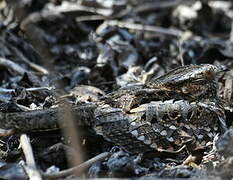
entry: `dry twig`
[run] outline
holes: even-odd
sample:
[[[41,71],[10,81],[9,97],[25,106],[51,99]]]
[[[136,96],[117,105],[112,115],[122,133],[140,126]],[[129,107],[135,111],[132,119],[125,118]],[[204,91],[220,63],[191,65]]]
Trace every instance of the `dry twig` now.
[[[21,60],[35,70],[43,74],[44,75],[49,74],[48,70],[47,70],[43,67],[30,61],[27,57],[24,56],[22,52],[21,52],[16,48],[11,46],[11,48],[15,53],[16,54],[19,56],[20,60]]]
[[[103,29],[104,29],[108,26],[117,26],[121,28],[125,28],[138,31],[145,31],[149,32],[162,34],[164,35],[168,35],[172,36],[179,37],[182,35],[183,31],[178,30],[174,29],[169,29],[161,27],[148,25],[139,24],[127,22],[115,20],[108,20],[110,21],[106,21],[101,25],[100,25],[96,31],[98,35]]]
[[[98,155],[79,165],[69,169],[61,171],[57,173],[53,173],[49,174],[47,173],[42,173],[42,175],[44,178],[53,179],[65,177],[71,175],[75,172],[81,173],[82,172],[88,168],[94,163],[102,160],[110,156],[110,153],[106,152],[105,152],[103,153],[102,153]]]
[[[47,90],[49,91],[55,88],[53,87],[34,87],[32,88],[25,88],[25,90],[29,92],[34,92],[36,91]],[[0,86],[0,93],[11,93],[15,92],[15,89],[11,89],[1,88]]]
[[[0,60],[0,66],[3,66],[7,68],[11,69],[21,75],[23,75],[26,71],[27,73],[27,70],[23,68],[19,65],[8,59],[4,58],[1,57]]]
[[[42,178],[39,172],[36,167],[36,164],[34,158],[32,149],[29,139],[26,134],[22,134],[20,138],[20,143],[22,147],[22,149],[24,153],[27,165],[25,166],[24,167],[28,175],[30,180],[42,180]]]

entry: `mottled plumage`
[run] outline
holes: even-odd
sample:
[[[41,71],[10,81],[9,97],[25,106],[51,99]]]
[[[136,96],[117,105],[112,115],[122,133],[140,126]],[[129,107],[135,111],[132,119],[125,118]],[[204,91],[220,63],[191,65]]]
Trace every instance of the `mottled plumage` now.
[[[212,141],[213,137],[220,131],[220,128],[225,126],[224,118],[224,112],[220,105],[217,95],[217,84],[215,79],[218,73],[222,71],[222,67],[207,64],[205,65],[190,65],[177,68],[158,78],[153,78],[144,86],[135,87],[121,89],[113,93],[106,96],[105,102],[108,106],[96,108],[95,116],[98,120],[95,126],[97,131],[103,135],[107,139],[123,147],[128,151],[136,153],[157,150],[178,150],[187,140],[194,139],[197,144],[204,146],[208,141]]]

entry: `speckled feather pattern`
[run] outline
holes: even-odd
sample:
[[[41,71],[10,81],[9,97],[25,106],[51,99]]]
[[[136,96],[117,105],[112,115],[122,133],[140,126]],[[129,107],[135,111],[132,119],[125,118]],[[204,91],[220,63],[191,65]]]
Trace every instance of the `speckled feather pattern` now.
[[[180,148],[184,142],[190,139],[194,139],[197,144],[205,146],[207,142],[211,141],[216,134],[220,131],[219,117],[224,117],[224,112],[219,104],[217,94],[217,88],[215,80],[217,73],[222,71],[222,68],[217,66],[207,64],[205,65],[193,65],[185,66],[175,69],[156,79],[152,78],[152,80],[142,87],[127,88],[121,89],[114,93],[107,96],[108,105],[95,109],[95,117],[98,119],[96,125],[97,132],[101,134],[108,140],[123,147],[128,151],[136,153],[162,149],[167,150],[176,150]],[[224,126],[224,120],[221,120],[222,125]]]

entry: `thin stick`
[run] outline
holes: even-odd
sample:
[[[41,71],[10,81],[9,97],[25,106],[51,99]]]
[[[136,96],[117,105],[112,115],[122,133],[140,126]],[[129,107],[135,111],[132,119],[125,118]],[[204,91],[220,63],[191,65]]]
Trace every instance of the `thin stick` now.
[[[106,20],[106,17],[105,16],[97,15],[91,15],[87,16],[79,16],[75,19],[76,21],[76,22],[91,21]]]
[[[110,21],[106,21],[101,25],[100,25],[96,31],[97,33],[101,31],[104,28],[102,27],[111,26],[117,26],[123,28],[125,28],[133,30],[142,31],[146,31],[156,33],[167,35],[178,37],[180,37],[182,35],[183,31],[178,30],[174,29],[169,29],[161,27],[155,26],[145,25],[133,23],[126,22],[122,21],[114,20],[108,20]]]
[[[163,149],[158,149],[159,152],[164,152],[173,154],[177,154],[181,152],[182,150],[186,148],[186,145],[183,146],[179,149],[176,151],[167,150]]]
[[[19,74],[22,75],[26,72],[28,71],[26,70],[19,65],[8,59],[4,58],[1,57],[0,60],[0,66],[5,66],[3,67],[9,68],[13,70]]]
[[[84,11],[98,14],[104,16],[111,16],[113,12],[112,9],[98,8],[85,6],[80,4],[66,1],[63,1],[61,5],[57,7],[53,7],[53,9],[49,9],[50,12],[58,14],[56,13],[58,13],[62,14],[71,12],[76,13],[74,12]]]
[[[55,173],[42,173],[42,175],[44,178],[53,179],[65,177],[71,175],[75,173],[73,172],[78,172],[80,173],[87,169],[88,168],[94,163],[100,161],[101,161],[110,156],[110,153],[109,152],[105,152],[103,153],[102,153],[98,155],[79,165],[72,168],[68,169]]]
[[[225,82],[225,86],[223,96],[225,101],[226,100],[229,105],[231,101],[233,88],[232,89],[233,82],[232,78],[227,78]]]
[[[230,37],[230,41],[233,42],[233,17],[231,17],[231,28]]]
[[[69,139],[71,147],[77,152],[74,154],[74,158],[70,159],[68,155],[68,160],[70,161],[70,165],[73,166],[81,163],[82,161],[83,163],[83,158],[84,154],[82,150],[79,133],[78,129],[76,128],[75,121],[73,114],[71,112],[71,107],[67,104],[65,105],[68,105],[64,107],[65,111],[62,112],[62,109],[60,108],[58,113],[62,118],[59,119],[59,122],[61,126],[65,121],[67,126],[66,126],[63,128],[62,129],[65,136],[65,138]],[[76,172],[75,174],[77,175]]]
[[[182,66],[186,65],[184,63],[183,54],[182,43],[179,37],[178,41],[179,55],[178,56],[181,62],[181,66]]]
[[[11,59],[2,58],[1,56],[0,61],[0,66],[3,66],[7,68],[11,69],[17,73],[21,75],[24,75],[25,73],[30,74],[31,77],[33,77],[33,79],[37,79],[37,77],[29,71],[25,69],[16,63],[10,60]]]
[[[22,151],[23,150],[27,165],[28,166],[24,166],[25,169],[28,175],[30,180],[42,180],[42,178],[39,172],[36,168],[36,164],[34,158],[32,149],[29,138],[28,138],[26,134],[22,134],[20,138],[20,143],[22,147]]]
[[[56,88],[53,87],[35,87],[31,88],[25,88],[26,91],[31,92],[43,90],[51,90]],[[15,89],[11,89],[1,88],[0,86],[0,93],[11,93],[15,92]]]
[[[22,52],[20,52],[17,48],[13,47],[9,47],[19,56],[20,60],[21,60],[31,67],[32,68],[37,71],[43,74],[44,75],[49,74],[48,70],[41,66],[30,61],[24,56]]]
[[[15,134],[15,130],[13,129],[4,129],[0,128],[0,137],[9,136]]]

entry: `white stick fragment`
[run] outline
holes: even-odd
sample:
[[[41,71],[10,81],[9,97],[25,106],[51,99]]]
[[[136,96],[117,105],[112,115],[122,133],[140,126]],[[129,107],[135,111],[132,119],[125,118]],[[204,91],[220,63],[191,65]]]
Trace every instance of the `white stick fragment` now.
[[[42,178],[39,172],[36,168],[36,164],[34,158],[32,149],[29,138],[28,138],[26,134],[22,134],[20,137],[20,142],[26,161],[27,165],[25,167],[24,165],[25,171],[26,171],[28,175],[30,180],[42,180]]]

